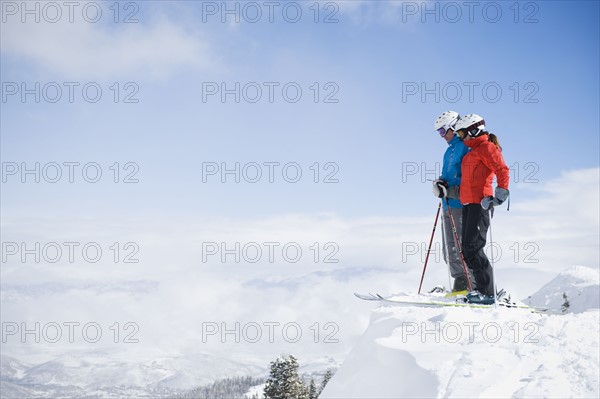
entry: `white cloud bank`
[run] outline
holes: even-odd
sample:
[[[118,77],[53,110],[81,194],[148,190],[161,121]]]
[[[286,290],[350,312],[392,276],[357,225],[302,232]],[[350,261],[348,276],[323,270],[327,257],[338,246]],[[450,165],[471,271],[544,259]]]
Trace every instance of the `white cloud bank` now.
[[[422,253],[403,258],[403,242],[428,243],[434,214],[421,217],[344,219],[335,215],[292,215],[242,220],[215,220],[210,218],[179,220],[149,216],[148,221],[130,220],[116,224],[106,217],[79,222],[55,216],[47,223],[36,214],[24,219],[8,215],[2,221],[3,241],[103,241],[107,247],[113,242],[135,241],[140,245],[139,264],[113,263],[107,249],[107,262],[66,264],[20,263],[13,258],[2,266],[2,310],[4,320],[16,322],[95,321],[106,330],[115,322],[134,321],[140,326],[138,350],[157,348],[170,353],[238,353],[266,361],[282,352],[291,352],[305,359],[314,359],[324,355],[343,356],[366,326],[371,305],[353,298],[352,292],[382,292],[415,291],[422,271]],[[599,168],[566,172],[556,179],[534,187],[540,196],[534,201],[518,201],[518,187],[513,188],[513,202],[510,213],[500,208],[494,219],[494,238],[505,251],[496,264],[501,285],[519,299],[531,294],[564,269],[577,264],[598,269],[598,204]],[[202,242],[233,242],[298,242],[306,253],[298,263],[286,262],[277,254],[277,261],[252,263],[242,261],[221,263],[218,256],[202,263]],[[262,327],[263,338],[259,343],[234,342],[234,335],[214,335],[202,343],[202,323],[233,328],[238,321],[243,326],[254,322]],[[5,345],[8,355],[17,354],[23,358],[61,350],[82,349],[81,345],[25,344],[13,340]],[[310,248],[316,241],[322,245],[330,241],[339,244],[338,263],[315,263]],[[434,256],[430,261],[424,287],[446,282],[446,266]],[[281,329],[285,323],[297,323],[304,334],[298,343],[290,343],[281,336]],[[274,343],[269,342],[265,323],[281,323]],[[338,342],[325,344],[324,337],[329,334]],[[537,244],[537,253],[524,246],[530,242]],[[318,344],[314,342],[315,328],[319,330]],[[518,259],[511,247],[521,250]],[[525,262],[525,255],[538,262]]]
[[[23,24],[18,16],[7,16],[7,21],[2,24],[1,44],[3,57],[11,58],[32,66],[41,75],[57,74],[68,79],[110,79],[124,77],[130,78],[135,77],[163,78],[176,72],[178,67],[209,68],[215,64],[215,58],[211,51],[208,41],[197,31],[192,31],[181,26],[165,17],[155,18],[149,23],[113,24],[90,23],[80,18],[71,23],[66,16],[56,23],[49,23],[42,20],[37,24],[31,17]]]

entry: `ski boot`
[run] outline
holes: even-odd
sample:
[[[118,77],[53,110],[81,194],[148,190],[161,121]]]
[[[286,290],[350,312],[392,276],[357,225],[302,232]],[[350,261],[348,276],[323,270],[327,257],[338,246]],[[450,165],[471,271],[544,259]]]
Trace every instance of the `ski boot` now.
[[[467,303],[480,304],[490,305],[495,303],[495,297],[492,295],[486,295],[476,290],[469,292],[466,297],[466,299]]]
[[[456,297],[463,297],[467,295],[469,291],[468,290],[468,283],[466,277],[462,276],[461,276],[454,278],[454,282],[453,286],[452,291],[449,296]]]

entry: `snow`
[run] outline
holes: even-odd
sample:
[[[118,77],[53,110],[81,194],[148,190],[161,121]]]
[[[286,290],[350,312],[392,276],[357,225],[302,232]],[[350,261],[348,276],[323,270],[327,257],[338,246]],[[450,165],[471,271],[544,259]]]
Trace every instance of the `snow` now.
[[[599,270],[581,266],[574,266],[562,272],[533,295],[523,301],[527,303],[530,301],[532,305],[559,308],[564,302],[563,293],[566,293],[569,303],[570,301],[569,312],[579,313],[591,308],[600,309],[600,274]]]
[[[256,386],[251,387],[245,395],[245,398],[251,399],[252,398],[256,396],[256,397],[260,398],[264,398],[263,392],[266,385],[266,382],[265,384],[261,384]]]
[[[58,356],[49,361],[34,365],[23,363],[13,357],[2,354],[0,362],[1,367],[2,397],[80,397],[93,394],[98,397],[173,397],[179,392],[212,382],[222,376],[249,375],[265,374],[264,368],[246,363],[237,363],[196,353],[187,355],[169,356],[161,351],[147,352],[143,355],[132,351],[122,353],[108,350],[75,351]]]
[[[412,397],[513,397],[533,396],[556,397],[596,397],[600,395],[598,339],[599,312],[592,310],[576,314],[558,315],[541,315],[518,309],[415,308],[411,307],[381,306],[373,310],[370,324],[366,332],[323,392],[322,398],[364,398],[368,397],[387,398]]]
[[[566,293],[571,304],[568,313],[563,315],[536,314],[520,309],[424,308],[376,305],[368,318],[370,303],[353,298],[349,292],[344,302],[348,308],[339,310],[348,313],[367,327],[354,346],[322,394],[321,398],[476,397],[599,397],[599,351],[598,270],[579,266],[566,269],[523,302],[560,308],[564,300],[561,294]],[[240,351],[232,360],[233,350],[227,358],[202,352],[179,353],[136,346],[126,350],[102,348],[72,350],[68,353],[37,351],[49,359],[28,358],[19,352],[8,355],[5,346],[0,360],[2,397],[79,397],[90,395],[101,397],[173,397],[183,390],[210,383],[220,378],[237,375],[266,376],[268,360],[258,354],[251,356]],[[305,380],[313,378],[318,382],[324,370],[337,368],[339,359],[324,355],[307,361],[302,358],[300,371]],[[261,398],[263,386],[256,386],[247,393],[250,398],[255,392]]]
[[[536,314],[523,309],[497,308],[483,309],[461,308],[423,308],[377,304],[372,311],[368,328],[322,393],[322,398],[477,397],[600,397],[600,374],[599,337],[600,313],[597,308],[598,274],[596,270],[576,266],[562,273],[532,296],[532,302],[541,305],[561,306],[563,291],[569,296],[574,312],[561,315]]]
[[[0,359],[0,375],[5,378],[18,379],[23,378],[26,371],[30,366],[13,358],[3,355],[2,355]]]

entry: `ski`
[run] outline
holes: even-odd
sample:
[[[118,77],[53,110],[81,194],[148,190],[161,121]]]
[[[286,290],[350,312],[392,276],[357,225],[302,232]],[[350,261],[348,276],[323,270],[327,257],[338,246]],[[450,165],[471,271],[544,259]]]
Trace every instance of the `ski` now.
[[[360,299],[370,301],[376,301],[398,305],[422,307],[460,307],[480,309],[487,309],[494,308],[495,304],[478,304],[466,302],[464,297],[451,298],[440,296],[424,296],[422,295],[418,297],[397,295],[383,296],[379,294],[373,294],[369,293],[368,295],[356,293],[354,295]],[[496,301],[496,306],[504,308],[511,308],[522,309],[537,313],[548,314],[562,314],[562,310],[539,307],[535,307],[500,301]]]

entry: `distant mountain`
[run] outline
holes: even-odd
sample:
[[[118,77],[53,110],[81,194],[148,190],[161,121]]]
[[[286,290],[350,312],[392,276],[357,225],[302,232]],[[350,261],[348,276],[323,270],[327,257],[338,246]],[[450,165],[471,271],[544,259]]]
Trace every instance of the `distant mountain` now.
[[[201,354],[192,355],[168,356],[160,352],[151,360],[130,361],[121,359],[111,351],[87,351],[63,354],[41,364],[29,365],[9,356],[2,355],[1,362],[2,398],[43,397],[81,397],[90,395],[100,397],[172,397],[179,393],[197,386],[210,383],[223,376],[266,374],[266,366],[261,367]],[[132,358],[138,358],[132,354]]]
[[[598,269],[594,269],[582,266],[573,266],[558,275],[529,298],[524,299],[523,302],[536,306],[542,306],[554,308],[560,308],[564,302],[563,293],[565,293],[570,304],[568,311],[571,313],[578,313],[583,312],[589,309],[600,309],[600,273]]]
[[[334,281],[345,282],[355,279],[364,279],[373,276],[388,275],[386,274],[397,275],[401,274],[398,270],[378,267],[365,268],[353,267],[340,268],[324,271],[315,271],[298,276],[290,277],[277,277],[265,279],[253,279],[244,283],[244,286],[255,287],[261,289],[282,288],[294,290],[303,285],[320,282],[324,279],[330,279]]]
[[[152,360],[141,360],[140,356],[132,353],[128,356],[109,350],[98,350],[94,351],[77,351],[60,355],[48,361],[38,364],[28,364],[10,356],[2,355],[0,363],[1,398],[19,398],[32,397],[49,398],[62,397],[66,398],[95,397],[148,397],[161,398],[186,397],[198,387],[211,385],[216,382],[223,384],[223,378],[249,376],[256,378],[264,378],[268,373],[268,361],[263,361],[257,358],[237,361],[205,354],[183,355],[167,355],[159,351],[144,354],[146,358],[152,357]],[[339,365],[333,358],[323,357],[303,365],[301,374],[307,378],[320,379],[326,369],[335,368]],[[249,385],[244,387],[243,392],[247,391],[249,386],[257,384],[258,379]]]
[[[0,359],[0,374],[3,380],[17,380],[21,378],[25,375],[26,370],[32,367],[10,356],[2,355]]]

